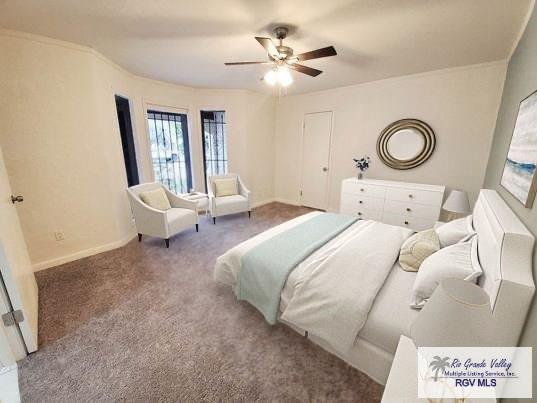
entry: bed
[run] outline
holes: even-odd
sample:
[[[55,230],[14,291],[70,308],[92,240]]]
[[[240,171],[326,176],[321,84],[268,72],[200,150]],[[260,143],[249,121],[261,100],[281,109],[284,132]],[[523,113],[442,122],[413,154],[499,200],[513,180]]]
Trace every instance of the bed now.
[[[412,287],[416,273],[403,271],[394,261],[374,296],[362,325],[350,348],[342,350],[332,340],[310,334],[282,315],[286,310],[296,291],[300,289],[300,280],[304,270],[311,270],[311,266],[325,255],[343,253],[337,247],[341,239],[364,226],[363,220],[354,223],[338,235],[301,261],[290,272],[280,294],[278,320],[287,325],[380,383],[385,384],[400,335],[410,336],[410,326],[420,312],[409,307]],[[535,289],[532,274],[532,253],[534,238],[494,190],[482,190],[473,211],[473,224],[478,237],[478,257],[484,272],[477,283],[489,294],[495,320],[502,324],[499,337],[506,346],[513,346],[517,344]],[[236,287],[238,274],[241,270],[241,258],[252,248],[322,213],[312,213],[296,218],[266,231],[236,246],[217,259],[214,274],[215,281]]]

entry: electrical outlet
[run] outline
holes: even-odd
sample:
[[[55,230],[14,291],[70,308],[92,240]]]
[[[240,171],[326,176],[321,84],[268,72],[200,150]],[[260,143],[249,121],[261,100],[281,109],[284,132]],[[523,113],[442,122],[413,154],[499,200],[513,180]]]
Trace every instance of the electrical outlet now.
[[[56,231],[55,233],[54,231],[54,236],[57,242],[58,241],[63,241],[65,239],[64,234],[62,231]]]

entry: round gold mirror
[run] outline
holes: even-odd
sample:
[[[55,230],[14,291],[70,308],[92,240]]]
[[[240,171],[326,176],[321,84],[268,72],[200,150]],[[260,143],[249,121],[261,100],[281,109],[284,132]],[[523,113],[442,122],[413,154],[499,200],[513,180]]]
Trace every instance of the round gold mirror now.
[[[392,168],[402,170],[414,168],[422,164],[429,159],[434,150],[436,141],[434,132],[431,127],[421,120],[415,119],[404,119],[392,123],[385,128],[381,133],[377,142],[377,153],[382,162],[386,165]]]

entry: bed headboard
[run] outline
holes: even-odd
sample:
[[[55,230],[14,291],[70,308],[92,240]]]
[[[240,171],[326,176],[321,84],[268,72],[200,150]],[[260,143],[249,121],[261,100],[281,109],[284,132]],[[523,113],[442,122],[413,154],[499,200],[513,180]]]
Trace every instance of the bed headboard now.
[[[477,283],[490,295],[493,316],[498,322],[498,336],[502,345],[509,346],[516,346],[518,342],[535,290],[532,272],[532,260],[534,237],[502,199],[496,191],[484,189],[481,190],[473,211],[473,224],[478,236],[478,256],[484,272]]]

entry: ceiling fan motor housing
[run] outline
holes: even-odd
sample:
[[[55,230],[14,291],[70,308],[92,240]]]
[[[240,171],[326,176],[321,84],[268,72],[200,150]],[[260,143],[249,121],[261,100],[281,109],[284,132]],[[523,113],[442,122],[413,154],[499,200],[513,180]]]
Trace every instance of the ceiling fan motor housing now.
[[[283,60],[287,59],[293,55],[293,49],[289,47],[282,44],[283,38],[284,40],[287,36],[289,31],[287,27],[276,27],[273,31],[273,35],[278,39],[280,43],[279,44],[276,48],[281,56],[281,60]]]
[[[279,45],[280,46],[276,46],[276,48],[280,54],[280,55],[284,56],[284,59],[286,59],[292,56],[293,54],[293,49],[287,46]]]

